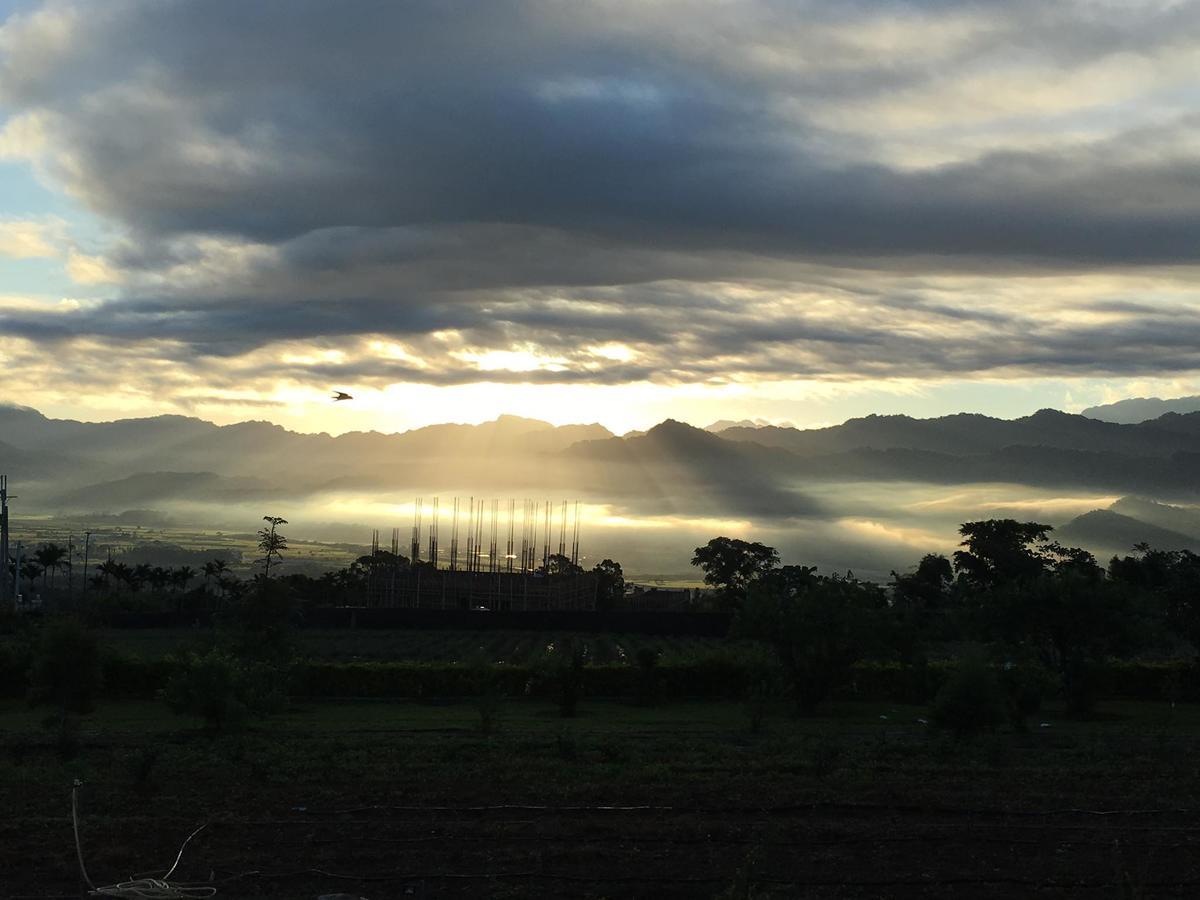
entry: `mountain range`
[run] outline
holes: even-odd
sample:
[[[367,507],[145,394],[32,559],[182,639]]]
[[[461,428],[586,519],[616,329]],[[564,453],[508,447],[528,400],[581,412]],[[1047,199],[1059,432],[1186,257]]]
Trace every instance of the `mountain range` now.
[[[614,487],[622,494],[675,484],[728,497],[759,495],[773,507],[802,483],[826,481],[903,481],[951,484],[998,482],[1041,486],[1076,486],[1184,499],[1200,493],[1200,413],[1169,413],[1138,424],[1119,424],[1047,409],[1011,420],[966,413],[927,419],[872,415],[820,429],[734,424],[716,433],[669,419],[646,432],[617,437],[599,424],[557,426],[511,415],[478,425],[443,424],[395,434],[352,432],[338,436],[298,433],[261,420],[223,426],[176,415],[98,423],[51,419],[29,408],[0,406],[0,468],[16,480],[54,483],[54,491],[38,491],[39,502],[53,509],[94,507],[107,495],[140,506],[174,494],[273,491],[291,495],[351,487],[380,488],[421,481],[468,487],[477,482],[513,487],[551,480],[575,469],[594,481],[602,494]]]
[[[1200,514],[1187,506],[1200,500],[1200,412],[1174,412],[1136,423],[1120,423],[1047,409],[1013,420],[966,413],[926,419],[871,415],[826,428],[805,429],[752,422],[719,422],[705,430],[669,419],[646,431],[618,437],[599,424],[560,426],[510,415],[477,425],[443,424],[400,433],[304,434],[259,420],[223,426],[177,414],[97,424],[53,419],[26,407],[0,406],[0,469],[20,488],[22,512],[118,515],[129,509],[161,510],[183,505],[199,525],[236,506],[294,505],[332,496],[377,497],[382,505],[421,495],[579,497],[631,516],[668,516],[775,523],[840,520],[852,515],[888,527],[930,521],[922,498],[941,496],[949,486],[999,485],[1009,495],[1048,497],[1071,492],[1113,498],[1061,526],[1060,540],[1076,539],[1083,546],[1126,551],[1139,540],[1171,548],[1200,546]],[[967,499],[947,517],[976,515]]]
[[[1170,399],[1150,398],[1131,398],[1104,405],[1090,407],[1082,411],[1082,415],[1115,423],[1134,424],[1156,418],[1168,413],[1186,414],[1200,411],[1200,395]]]

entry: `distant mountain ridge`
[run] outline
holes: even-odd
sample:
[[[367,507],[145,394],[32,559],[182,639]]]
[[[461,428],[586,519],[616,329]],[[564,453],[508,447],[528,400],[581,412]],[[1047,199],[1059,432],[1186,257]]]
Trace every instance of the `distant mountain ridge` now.
[[[479,425],[441,424],[400,433],[350,432],[338,436],[294,432],[267,421],[248,421],[222,426],[199,419],[174,415],[96,423],[52,419],[28,407],[0,405],[0,470],[27,482],[44,482],[42,489],[30,491],[29,500],[47,509],[117,511],[131,505],[142,506],[182,499],[215,502],[259,496],[297,496],[335,489],[379,490],[399,482],[398,473],[432,484],[450,481],[455,466],[482,471],[493,466],[536,472],[537,460],[584,440],[611,437],[611,432],[599,424],[557,426],[538,420],[505,415]]]
[[[268,422],[252,421],[223,426],[184,416],[164,416],[96,424],[50,419],[29,408],[0,406],[0,470],[39,485],[26,496],[50,510],[117,512],[128,507],[159,507],[171,501],[226,503],[274,496],[296,498],[332,492],[378,493],[415,490],[425,495],[463,490],[489,496],[540,496],[548,485],[611,502],[632,504],[664,514],[790,518],[834,514],[828,504],[814,499],[817,486],[830,483],[1019,484],[1046,489],[1077,487],[1172,501],[1200,496],[1200,413],[1170,413],[1140,424],[1118,424],[1049,409],[1011,420],[966,413],[926,419],[903,416],[867,416],[826,428],[732,425],[718,433],[669,419],[646,431],[616,437],[600,424],[557,426],[538,420],[505,415],[479,425],[441,424],[396,434],[352,432],[337,436],[297,433]],[[1159,527],[1180,532],[1180,526],[1159,522]]]
[[[819,429],[803,430],[773,426],[751,429],[732,427],[720,433],[723,439],[749,441],[784,448],[801,455],[812,456],[864,449],[883,450],[904,449],[963,455],[985,453],[1011,446],[1029,446],[1076,450],[1098,450],[1159,457],[1200,450],[1200,412],[1168,420],[1131,425],[1115,424],[1045,408],[1029,416],[1008,420],[976,414],[963,413],[928,419],[918,419],[903,415],[873,416],[851,419],[840,425]]]
[[[1082,411],[1081,415],[1091,418],[1115,423],[1134,424],[1158,418],[1168,413],[1185,414],[1200,412],[1200,395],[1195,395],[1171,399],[1149,398],[1131,398],[1107,404],[1090,407]]]
[[[723,419],[712,423],[703,429],[708,432],[719,433],[734,427],[753,429],[767,427],[772,427],[773,423],[761,418],[736,420]],[[778,427],[795,428],[793,424],[789,422],[781,422]]]

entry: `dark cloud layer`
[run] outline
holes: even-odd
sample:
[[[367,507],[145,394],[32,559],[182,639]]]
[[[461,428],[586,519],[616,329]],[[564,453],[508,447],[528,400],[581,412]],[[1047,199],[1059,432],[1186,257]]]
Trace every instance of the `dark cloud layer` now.
[[[490,380],[615,382],[799,376],[918,377],[985,372],[1137,373],[1200,369],[1200,333],[1189,318],[1131,296],[1101,296],[1088,315],[1045,317],[1029,294],[1009,303],[1000,282],[1026,270],[1047,275],[1191,264],[1200,241],[1200,187],[1194,153],[1200,122],[1167,74],[1200,45],[1200,12],[1194,3],[1109,7],[1104,4],[810,3],[491,3],[121,2],[101,6],[49,3],[42,13],[10,22],[0,48],[0,98],[11,113],[34,117],[45,142],[38,163],[49,177],[125,234],[108,256],[124,280],[113,300],[72,312],[0,311],[5,334],[39,344],[156,342],[171,359],[238,357],[286,341],[347,350],[340,362],[261,362],[290,377],[457,383],[479,378],[478,355],[514,349],[557,361],[529,371],[488,371]],[[372,338],[400,342],[414,358],[384,358],[364,348]],[[963,275],[953,290],[918,276]],[[614,356],[590,349],[608,343],[629,348]],[[1139,101],[1155,114],[1125,115]]]

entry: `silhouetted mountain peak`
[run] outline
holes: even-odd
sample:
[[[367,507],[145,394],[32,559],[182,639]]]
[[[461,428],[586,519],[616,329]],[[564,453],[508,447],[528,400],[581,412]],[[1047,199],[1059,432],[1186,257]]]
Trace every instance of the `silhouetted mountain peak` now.
[[[504,413],[491,422],[483,423],[481,427],[490,426],[502,429],[541,430],[548,430],[555,427],[551,423],[541,420]]]
[[[644,437],[657,440],[669,439],[673,440],[680,439],[690,439],[700,441],[721,441],[719,437],[687,423],[669,418],[652,427]]]
[[[1029,416],[1023,418],[1028,421],[1041,422],[1053,421],[1058,422],[1073,419],[1079,419],[1083,417],[1063,412],[1053,408],[1043,408],[1038,410]]]

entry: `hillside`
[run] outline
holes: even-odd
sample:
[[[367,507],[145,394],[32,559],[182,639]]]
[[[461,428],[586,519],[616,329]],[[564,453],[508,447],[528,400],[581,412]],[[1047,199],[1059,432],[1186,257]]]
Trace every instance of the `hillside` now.
[[[1144,543],[1161,550],[1200,550],[1200,537],[1181,533],[1156,526],[1108,509],[1096,510],[1077,517],[1054,531],[1053,537],[1064,545],[1084,547],[1097,554],[1101,559],[1109,555],[1130,553],[1137,544]]]
[[[1200,412],[1200,395],[1165,400],[1158,398],[1131,398],[1108,404],[1090,407],[1082,411],[1083,416],[1115,423],[1138,423],[1161,417],[1166,413],[1185,414]]]

